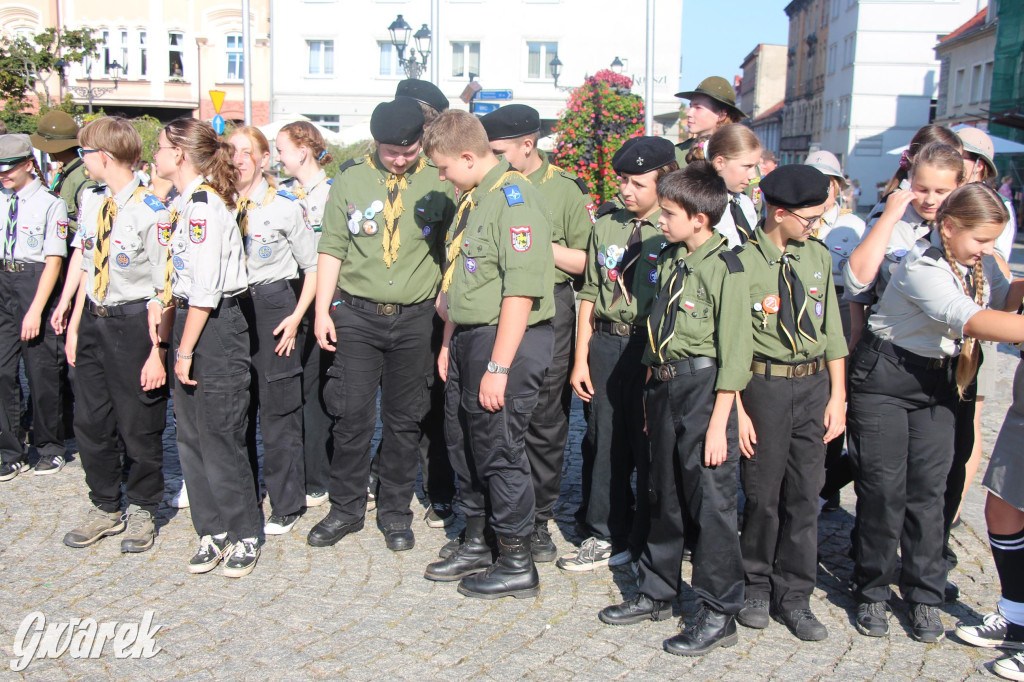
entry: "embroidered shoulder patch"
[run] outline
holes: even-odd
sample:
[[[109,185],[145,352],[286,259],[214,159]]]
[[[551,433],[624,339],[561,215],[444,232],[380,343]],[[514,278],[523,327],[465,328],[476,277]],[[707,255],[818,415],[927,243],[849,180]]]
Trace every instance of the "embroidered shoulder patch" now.
[[[161,246],[168,246],[171,239],[173,228],[171,223],[156,223],[157,232],[158,242]]]
[[[532,244],[532,235],[530,226],[510,227],[511,235],[511,241],[513,249],[518,252],[525,252],[529,250]]]
[[[517,184],[502,188],[505,195],[508,206],[512,206],[525,203],[524,202],[523,196]]]
[[[206,219],[189,219],[189,236],[192,243],[199,244],[203,243],[206,238]]]
[[[153,194],[147,194],[142,201],[155,212],[158,212],[166,208],[162,202]]]
[[[291,192],[282,189],[277,192],[277,195],[288,199],[294,201],[298,200],[297,196]]]
[[[66,239],[68,234],[69,221],[58,221],[56,222],[57,226],[57,234],[58,238],[62,239]]]

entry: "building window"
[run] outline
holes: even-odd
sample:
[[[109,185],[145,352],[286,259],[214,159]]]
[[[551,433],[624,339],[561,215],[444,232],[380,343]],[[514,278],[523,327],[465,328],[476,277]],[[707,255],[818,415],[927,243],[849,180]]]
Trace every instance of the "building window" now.
[[[480,76],[480,42],[452,42],[452,77],[467,77],[470,73]]]
[[[244,76],[244,60],[242,34],[228,34],[226,38],[227,80],[242,80]]]
[[[141,29],[138,34],[139,38],[138,44],[139,64],[139,77],[147,77],[147,49],[146,45],[147,41],[147,32]]]
[[[184,33],[176,31],[172,31],[168,33],[169,49],[168,55],[169,63],[169,78],[184,79],[183,49],[184,41]]]
[[[827,72],[831,74],[835,73],[838,49],[837,43],[833,43],[828,47],[827,62]]]
[[[959,69],[956,73],[955,87],[954,106],[959,106],[963,105],[965,100],[966,80],[966,74],[964,69]]]
[[[527,42],[528,54],[527,77],[533,79],[553,80],[553,75],[551,71],[550,62],[557,54],[558,50],[558,42]]]
[[[832,18],[835,19],[839,17],[840,11],[840,0],[832,0]]]
[[[401,76],[403,73],[401,65],[399,64],[397,51],[394,46],[389,42],[379,42],[379,65],[378,76],[392,77]]]
[[[973,104],[979,102],[981,98],[982,82],[982,64],[973,65],[972,72],[970,94],[970,98],[969,102]]]
[[[334,75],[334,40],[307,40],[309,54],[308,65],[308,75],[323,76]]]
[[[832,120],[834,103],[830,101],[825,104],[823,124],[823,130],[832,130]]]
[[[336,114],[332,115],[326,114],[303,114],[310,122],[332,131],[335,132],[340,132],[340,116]]]
[[[993,75],[993,62],[991,61],[985,63],[983,68],[982,89],[980,101],[986,101],[990,99],[991,95]]]
[[[855,52],[855,34],[850,34],[844,38],[844,48],[843,65],[846,66],[854,64]]]
[[[838,127],[848,127],[850,123],[850,97],[844,97],[840,99],[839,106],[839,116]]]

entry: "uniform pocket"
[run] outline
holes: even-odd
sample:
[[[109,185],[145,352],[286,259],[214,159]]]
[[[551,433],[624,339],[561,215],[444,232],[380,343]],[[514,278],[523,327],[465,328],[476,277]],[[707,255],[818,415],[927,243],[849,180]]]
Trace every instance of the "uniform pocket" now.
[[[261,404],[261,409],[265,409],[271,414],[278,416],[288,415],[300,409],[302,405],[302,395],[301,380],[297,372],[289,376],[273,378],[268,377],[269,387],[268,393],[273,396],[266,404]]]
[[[880,357],[879,353],[873,350],[868,350],[864,346],[859,344],[854,350],[847,373],[847,382],[851,390],[856,386],[863,386],[866,381],[878,362]]]
[[[327,377],[324,384],[323,393],[323,398],[327,413],[336,418],[340,418],[343,414],[345,409],[344,374],[344,368],[333,365],[326,370]]]
[[[201,389],[206,394],[226,394],[243,393],[248,390],[250,382],[250,373],[247,371],[234,374],[210,374],[206,375],[201,378]]]

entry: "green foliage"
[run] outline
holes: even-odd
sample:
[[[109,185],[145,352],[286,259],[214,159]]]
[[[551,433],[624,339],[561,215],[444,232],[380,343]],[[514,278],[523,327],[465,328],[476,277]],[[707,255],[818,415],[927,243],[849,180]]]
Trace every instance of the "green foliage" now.
[[[585,80],[583,85],[573,91],[555,129],[558,139],[554,158],[558,165],[579,175],[587,184],[591,194],[598,204],[610,199],[618,192],[618,181],[611,164],[612,157],[625,140],[643,133],[644,104],[641,98],[630,93],[632,79],[609,70],[603,70]]]
[[[157,145],[160,132],[163,128],[163,124],[153,116],[145,115],[131,120],[131,124],[140,135],[143,143],[142,161],[145,163],[153,163],[153,151]]]
[[[328,144],[328,151],[333,157],[332,161],[324,168],[327,176],[332,178],[336,175],[339,168],[344,162],[350,159],[360,157],[370,153],[373,148],[373,144],[372,140],[365,140],[344,147],[332,144]]]
[[[36,113],[26,111],[29,105],[22,100],[8,99],[4,104],[4,108],[0,112],[0,118],[7,126],[9,133],[35,133],[37,129],[37,123],[40,116],[52,110],[63,110],[82,124],[84,108],[73,102],[69,94],[64,100],[53,106],[47,106],[45,102],[40,104]]]
[[[95,56],[98,42],[92,35],[92,29],[88,28],[58,30],[50,26],[29,39],[22,36],[14,37],[6,36],[0,37],[0,98],[22,100],[30,93],[35,92],[41,104],[50,105],[51,98],[47,81],[50,76],[62,72],[58,61],[63,59],[65,72],[69,65],[82,62],[87,56]],[[37,88],[42,88],[41,94]]]

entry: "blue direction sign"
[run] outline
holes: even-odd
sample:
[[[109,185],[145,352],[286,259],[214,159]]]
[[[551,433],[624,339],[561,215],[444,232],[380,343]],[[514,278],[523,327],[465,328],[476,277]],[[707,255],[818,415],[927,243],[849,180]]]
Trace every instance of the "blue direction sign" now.
[[[475,100],[509,100],[513,99],[513,94],[511,89],[502,89],[500,90],[481,90],[477,92]]]
[[[474,102],[473,112],[477,114],[487,114],[497,110],[500,106],[500,104],[496,102]]]

